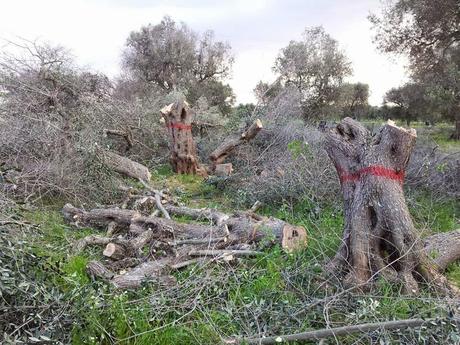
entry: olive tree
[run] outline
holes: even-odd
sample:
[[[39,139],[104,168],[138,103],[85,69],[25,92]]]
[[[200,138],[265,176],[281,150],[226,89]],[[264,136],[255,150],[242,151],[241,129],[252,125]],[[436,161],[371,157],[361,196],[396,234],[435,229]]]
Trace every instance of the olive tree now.
[[[437,1],[425,0],[392,0],[382,11],[382,15],[371,15],[370,19],[374,26],[375,32],[375,41],[382,52],[408,55],[410,62],[410,69],[415,80],[427,84],[431,84],[434,89],[438,88],[437,95],[442,97],[444,102],[448,102],[449,107],[444,107],[443,112],[444,117],[455,121],[456,129],[453,138],[460,139],[460,16],[458,0],[441,0]]]
[[[343,115],[352,117],[357,118],[361,118],[365,116],[368,110],[369,86],[368,84],[361,83],[344,83],[340,88],[340,92],[339,99],[338,103],[342,110]]]
[[[275,63],[274,71],[279,74],[281,81],[285,84],[290,84],[295,86],[302,94],[302,100],[305,118],[321,116],[326,108],[337,100],[339,87],[345,77],[350,75],[352,71],[350,63],[343,51],[339,47],[338,42],[334,39],[321,27],[314,27],[305,29],[302,41],[291,41],[288,46],[282,49]]]
[[[429,114],[430,104],[429,99],[427,94],[426,87],[423,85],[415,83],[408,83],[400,87],[391,89],[385,94],[384,101],[385,104],[397,107],[399,111],[392,114],[399,115],[398,117],[406,121],[407,126],[410,126],[411,122],[420,118],[426,118],[426,114]]]
[[[230,74],[233,61],[229,44],[215,40],[212,30],[200,35],[183,23],[179,24],[169,17],[165,17],[158,25],[148,25],[143,27],[138,31],[132,31],[127,40],[122,60],[124,68],[132,79],[141,81],[148,84],[152,84],[166,92],[177,90],[185,91],[187,97],[192,103],[202,96],[206,97],[210,105],[220,107],[224,113],[230,111],[226,105],[231,104],[234,98],[230,87],[222,83]]]

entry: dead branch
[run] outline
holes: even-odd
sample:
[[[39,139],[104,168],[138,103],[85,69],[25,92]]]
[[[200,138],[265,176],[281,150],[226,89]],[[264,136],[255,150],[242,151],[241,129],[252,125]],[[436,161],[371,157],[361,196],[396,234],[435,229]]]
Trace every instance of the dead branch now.
[[[119,173],[133,178],[145,181],[149,181],[151,177],[151,173],[147,167],[126,157],[118,155],[118,154],[113,152],[101,149],[98,149],[98,153],[103,163],[110,168]]]
[[[264,252],[249,250],[194,250],[190,252],[189,253],[190,256],[231,256],[229,255],[236,256],[256,256],[264,254],[262,253]]]
[[[227,140],[221,145],[217,148],[211,153],[210,158],[212,165],[211,170],[212,168],[213,172],[218,164],[222,164],[227,157],[239,146],[250,141],[252,139],[258,134],[263,127],[261,122],[258,118],[252,125],[237,138],[231,138]]]
[[[377,330],[387,330],[413,328],[419,327],[430,322],[436,321],[436,319],[429,319],[425,320],[421,319],[409,319],[405,320],[387,321],[384,322],[370,323],[332,328],[311,331],[293,334],[267,337],[263,338],[257,338],[235,339],[226,341],[227,344],[272,344],[288,342],[314,340],[320,340],[325,338],[349,335],[360,332],[362,333],[366,333]]]

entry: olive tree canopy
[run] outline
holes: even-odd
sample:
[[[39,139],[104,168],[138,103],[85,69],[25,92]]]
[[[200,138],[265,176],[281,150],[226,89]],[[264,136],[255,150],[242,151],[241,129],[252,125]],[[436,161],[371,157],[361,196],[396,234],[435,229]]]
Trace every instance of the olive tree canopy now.
[[[345,77],[352,73],[351,65],[344,53],[339,47],[338,42],[334,39],[321,27],[314,27],[305,29],[302,41],[291,41],[288,46],[282,49],[275,63],[274,71],[278,73],[285,84],[290,84],[295,85],[302,94],[304,112],[306,117],[320,116],[326,107],[334,102],[338,96],[338,89]]]
[[[130,76],[145,83],[153,84],[167,92],[179,89],[191,94],[187,96],[192,103],[202,96],[206,97],[210,105],[217,106],[221,109],[227,109],[224,104],[233,100],[233,94],[227,85],[222,83],[230,74],[233,61],[230,45],[216,40],[212,31],[207,31],[201,35],[193,31],[184,23],[178,24],[169,17],[165,17],[158,25],[148,25],[143,27],[138,31],[133,31],[128,37],[123,55],[123,66]],[[220,90],[221,96],[216,95],[216,90]],[[221,84],[220,88],[215,84]]]
[[[456,124],[455,138],[460,139],[460,6],[458,0],[392,0],[384,7],[380,16],[371,14],[370,18],[376,32],[375,40],[380,50],[387,53],[405,54],[409,57],[411,74],[416,81],[431,85],[436,91],[431,94],[442,98],[444,102],[448,102],[450,106],[444,108],[444,118],[455,120]]]

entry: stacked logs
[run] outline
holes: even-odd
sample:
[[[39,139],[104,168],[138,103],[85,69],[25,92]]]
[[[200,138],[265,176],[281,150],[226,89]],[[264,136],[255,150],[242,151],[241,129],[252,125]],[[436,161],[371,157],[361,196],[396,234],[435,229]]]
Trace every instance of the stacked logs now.
[[[163,212],[151,212],[151,209],[139,207],[135,209],[106,208],[94,209],[88,211],[66,204],[62,211],[65,219],[75,225],[107,230],[106,236],[89,235],[75,244],[75,251],[82,251],[88,246],[96,245],[104,247],[103,253],[105,262],[91,261],[87,267],[89,274],[110,282],[117,288],[125,289],[138,287],[145,281],[170,284],[175,281],[169,274],[173,271],[196,263],[221,260],[230,261],[237,257],[257,256],[261,254],[260,249],[273,244],[280,244],[287,252],[306,246],[306,232],[303,227],[291,225],[279,219],[260,216],[251,211],[244,211],[227,214],[211,209],[196,209],[168,204],[163,206],[166,214],[184,216],[195,221],[194,223],[182,223],[165,217]],[[163,213],[163,217],[156,216]],[[133,204],[139,205],[138,201]]]

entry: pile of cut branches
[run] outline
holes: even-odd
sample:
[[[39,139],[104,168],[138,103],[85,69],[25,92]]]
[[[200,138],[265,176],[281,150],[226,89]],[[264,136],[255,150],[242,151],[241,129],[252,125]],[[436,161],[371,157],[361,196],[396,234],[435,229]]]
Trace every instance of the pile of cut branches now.
[[[91,261],[87,266],[88,274],[110,282],[117,288],[137,288],[145,281],[155,281],[162,284],[174,284],[174,279],[169,275],[173,271],[197,263],[212,261],[231,261],[237,258],[261,255],[260,249],[277,243],[288,252],[306,246],[306,231],[303,227],[291,225],[277,218],[265,217],[255,214],[255,209],[227,214],[210,208],[196,209],[180,206],[167,193],[155,190],[145,183],[147,192],[136,194],[130,193],[126,200],[118,207],[99,208],[88,211],[66,204],[63,209],[64,218],[76,226],[86,226],[106,230],[106,236],[90,235],[76,243],[74,249],[79,252],[88,246],[98,245],[103,247],[104,261]],[[170,214],[191,219],[190,223],[179,222],[171,218]]]

